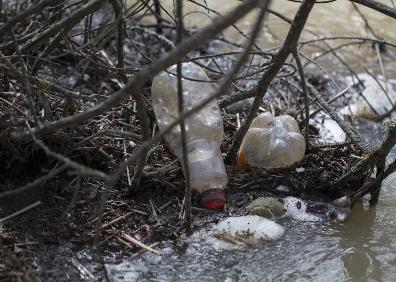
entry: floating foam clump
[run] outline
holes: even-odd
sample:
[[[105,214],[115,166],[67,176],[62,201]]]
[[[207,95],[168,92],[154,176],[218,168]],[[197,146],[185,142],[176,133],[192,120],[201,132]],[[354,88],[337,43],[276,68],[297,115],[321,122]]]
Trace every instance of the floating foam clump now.
[[[248,245],[258,245],[279,239],[284,233],[284,228],[280,225],[272,221],[259,216],[251,215],[252,216],[230,217],[222,221],[213,227],[213,233],[215,237],[235,244]]]
[[[302,200],[298,198],[294,197],[287,197],[285,198],[284,199],[284,207],[286,211],[286,214],[295,219],[301,221],[322,221],[323,219],[319,217],[309,213],[306,211],[307,209],[306,203]]]

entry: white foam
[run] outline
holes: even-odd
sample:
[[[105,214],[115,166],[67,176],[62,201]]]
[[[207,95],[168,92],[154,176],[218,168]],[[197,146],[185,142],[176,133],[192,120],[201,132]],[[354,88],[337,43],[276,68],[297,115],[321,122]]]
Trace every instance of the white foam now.
[[[287,197],[285,198],[284,199],[284,206],[286,211],[286,215],[287,215],[297,220],[302,221],[321,221],[323,220],[319,217],[309,213],[306,210],[306,205],[304,201],[298,198],[294,197]]]
[[[118,282],[131,281],[140,281],[144,274],[148,273],[148,267],[146,263],[141,260],[135,260],[131,261],[127,260],[121,263],[117,264],[106,264],[106,268],[108,273],[109,278],[113,281]]]

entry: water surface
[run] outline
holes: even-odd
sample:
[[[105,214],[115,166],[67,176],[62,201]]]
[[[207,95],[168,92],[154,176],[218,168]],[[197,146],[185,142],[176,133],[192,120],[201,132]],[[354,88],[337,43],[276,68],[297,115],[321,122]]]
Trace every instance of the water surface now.
[[[323,37],[352,36],[374,38],[382,38],[394,44],[396,43],[396,20],[360,5],[356,5],[366,18],[370,28],[367,28],[365,22],[349,0],[338,0],[330,3],[316,4],[313,8],[301,37],[301,41]],[[186,26],[190,28],[201,28],[211,22],[217,15],[212,10],[222,14],[239,5],[241,1],[231,0],[195,0],[209,10],[188,1],[184,1],[184,18]],[[358,73],[364,71],[365,67],[379,74],[379,67],[377,53],[371,44],[362,44],[340,49],[337,53]],[[270,14],[267,18],[264,26],[256,43],[263,49],[279,46],[283,41],[289,29],[290,25],[274,15]],[[300,4],[286,0],[273,0],[271,4],[271,8],[289,18],[293,18]],[[345,71],[345,67],[331,55],[320,58],[318,62],[329,71],[339,73]],[[257,11],[253,11],[242,19],[236,24],[241,31],[248,35],[256,17]],[[315,44],[301,50],[301,52],[313,58],[328,48],[323,44]],[[384,67],[388,76],[396,77],[395,59],[383,54]],[[237,29],[230,27],[223,33],[226,37],[238,43],[242,43],[244,38]],[[174,15],[174,1],[162,0],[161,3],[168,13]],[[346,43],[346,41],[326,41],[333,47]],[[388,0],[379,1],[392,7],[396,1]],[[172,20],[164,12],[163,17]],[[389,48],[394,55],[395,49]],[[152,22],[153,18],[144,20]],[[135,1],[129,0],[130,4]],[[374,35],[370,30],[374,30]]]

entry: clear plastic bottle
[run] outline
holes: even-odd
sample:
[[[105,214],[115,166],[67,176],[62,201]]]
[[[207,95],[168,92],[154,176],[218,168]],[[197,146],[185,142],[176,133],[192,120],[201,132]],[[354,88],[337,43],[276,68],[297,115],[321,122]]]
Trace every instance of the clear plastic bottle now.
[[[204,208],[224,208],[224,188],[228,181],[220,149],[220,145],[223,139],[223,123],[220,109],[215,99],[201,110],[185,120],[186,138],[190,178],[191,188],[201,193],[201,203]],[[176,66],[172,66],[166,71],[160,73],[154,78],[151,91],[152,95],[153,107],[160,131],[164,129],[179,117],[177,87]],[[184,109],[186,111],[190,110],[196,106],[204,99],[214,94],[215,89],[209,80],[204,70],[200,67],[192,62],[182,64]],[[181,128],[177,125],[165,138],[172,152],[182,161]]]
[[[304,138],[299,132],[298,124],[294,118],[288,115],[284,115],[276,117],[267,112],[257,116],[252,122],[250,127],[242,142],[237,161],[237,164],[241,166],[249,166],[263,168],[277,168],[290,166],[299,161],[304,157],[306,145]]]

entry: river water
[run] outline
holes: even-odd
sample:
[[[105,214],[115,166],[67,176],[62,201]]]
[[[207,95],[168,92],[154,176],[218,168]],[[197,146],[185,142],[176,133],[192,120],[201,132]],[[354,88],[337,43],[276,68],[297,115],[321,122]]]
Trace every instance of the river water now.
[[[300,40],[308,40],[320,37],[350,36],[375,38],[375,36],[382,38],[394,44],[396,40],[396,25],[394,20],[363,6],[357,5],[358,9],[363,13],[375,35],[365,26],[365,22],[357,12],[350,2],[346,0],[338,0],[332,3],[320,4],[315,5],[309,17],[304,31]],[[349,46],[339,50],[340,56],[358,73],[364,71],[365,67],[379,74],[379,67],[377,53],[371,44]],[[279,46],[288,32],[289,24],[270,13],[257,40],[257,44],[264,49]],[[211,22],[217,16],[213,12],[188,1],[184,1],[184,18],[186,26],[190,28],[199,28]],[[240,4],[237,0],[197,0],[197,2],[211,9],[223,14]],[[300,3],[284,0],[271,1],[271,8],[287,17],[292,19]],[[346,70],[331,54],[318,60],[320,64],[330,71],[340,73]],[[248,35],[251,27],[254,22],[257,11],[253,11],[237,23],[238,28]],[[313,58],[324,51],[324,44],[309,45],[299,51]],[[396,76],[396,64],[392,58],[383,54],[384,67],[388,76]],[[230,27],[223,32],[226,37],[238,43],[243,43],[244,37],[234,28]],[[173,1],[167,0],[162,0],[161,4],[169,13],[173,14]],[[345,41],[330,41],[326,42],[333,47],[347,42]],[[381,0],[379,1],[392,7],[394,0]],[[164,18],[170,19],[164,12]]]
[[[258,248],[238,250],[227,250],[214,248],[198,235],[187,239],[188,245],[184,248],[175,248],[169,243],[162,244],[161,257],[149,254],[117,265],[109,265],[112,279],[116,281],[146,280],[155,281],[283,281],[396,281],[396,175],[391,175],[384,183],[379,202],[375,208],[369,208],[363,201],[356,204],[350,217],[343,223],[299,222],[285,217],[278,222],[286,228],[286,234],[279,240]],[[328,4],[316,5],[306,27],[311,31],[326,36],[373,36],[364,26],[364,22],[356,12],[350,2],[341,0]],[[372,46],[354,46],[343,51],[342,55],[359,73],[364,66],[378,71],[378,59]],[[393,43],[396,43],[396,21],[365,8],[360,8],[377,34]],[[264,48],[278,45],[287,32],[288,25],[270,15],[268,21],[260,37],[259,44]],[[214,14],[186,2],[186,24],[191,27],[199,27],[211,21]],[[291,18],[299,5],[285,0],[273,1],[272,8]],[[237,5],[239,1],[206,0],[207,6],[223,13]],[[392,58],[384,56],[385,68],[388,78],[396,79],[396,68]],[[237,24],[247,32],[255,16],[251,14]],[[237,42],[242,42],[243,38],[235,30],[229,29],[225,34]],[[339,71],[332,58],[322,63],[333,72]],[[379,137],[376,132],[370,132],[365,136],[372,144],[376,144]],[[162,1],[165,7],[172,12],[172,1]],[[310,32],[304,32],[302,39],[314,38]],[[391,6],[392,1],[381,1]],[[311,48],[309,55],[315,55]]]

